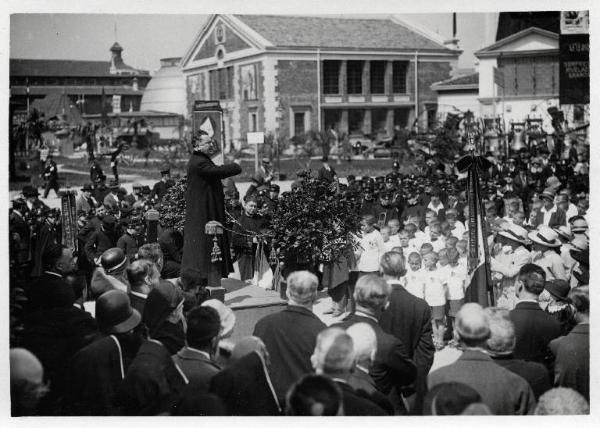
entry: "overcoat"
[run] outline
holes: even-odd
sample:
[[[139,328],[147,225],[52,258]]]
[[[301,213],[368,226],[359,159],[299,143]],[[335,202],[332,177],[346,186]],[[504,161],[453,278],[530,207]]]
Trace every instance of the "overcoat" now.
[[[188,271],[193,273],[197,278],[208,279],[209,269],[211,264],[212,238],[204,233],[205,224],[209,221],[216,220],[225,225],[224,193],[221,180],[225,178],[239,174],[242,170],[238,164],[229,164],[221,166],[215,165],[209,157],[201,153],[195,152],[190,158],[187,168],[186,215],[184,230],[184,241],[181,272]],[[221,277],[227,277],[233,270],[227,234],[219,235],[219,244],[223,261],[221,265]]]

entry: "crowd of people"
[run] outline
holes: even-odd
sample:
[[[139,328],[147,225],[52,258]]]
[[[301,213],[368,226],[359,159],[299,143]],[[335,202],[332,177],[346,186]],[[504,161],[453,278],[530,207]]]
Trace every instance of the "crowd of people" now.
[[[159,223],[156,241],[150,243],[146,212],[160,204],[173,182],[167,169],[153,188],[134,185],[131,195],[115,179],[110,182],[92,161],[89,182],[76,197],[77,249],[62,244],[60,211],[44,205],[36,188],[26,185],[20,198],[13,201],[10,216],[11,325],[11,396],[13,415],[391,415],[511,414],[589,413],[589,245],[587,211],[589,204],[589,154],[584,150],[564,158],[536,148],[536,154],[524,150],[507,158],[486,152],[493,167],[481,173],[492,285],[490,308],[464,301],[469,282],[469,213],[464,176],[448,160],[431,159],[420,175],[402,174],[396,160],[387,176],[340,178],[325,158],[316,177],[330,183],[340,196],[352,200],[362,225],[353,237],[355,250],[334,266],[323,266],[319,272],[295,271],[285,277],[287,307],[258,321],[251,336],[233,340],[236,314],[181,270],[183,235]],[[267,159],[243,198],[231,178],[223,182],[232,254],[242,281],[253,279],[256,249],[276,209],[280,188],[273,183]],[[331,298],[334,324],[328,327],[313,310],[324,287]],[[303,172],[292,186],[291,192],[303,185]]]

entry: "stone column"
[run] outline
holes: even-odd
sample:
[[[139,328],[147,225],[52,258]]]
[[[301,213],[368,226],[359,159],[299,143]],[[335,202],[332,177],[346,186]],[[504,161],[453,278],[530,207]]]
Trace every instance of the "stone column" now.
[[[346,96],[347,94],[347,62],[346,60],[342,60],[340,65],[339,78],[339,92],[342,96]]]
[[[349,122],[348,117],[349,119],[348,111],[347,109],[343,109],[342,111],[341,109],[340,124],[340,132],[343,133],[348,134],[349,132]]]
[[[392,77],[393,69],[393,62],[391,61],[386,61],[386,64],[384,78],[384,93],[387,95],[392,95],[393,93]]]
[[[390,109],[387,109],[386,122],[386,131],[388,135],[389,136],[393,136],[394,122],[394,111],[392,108],[388,108]]]
[[[362,80],[362,93],[363,95],[367,95],[371,93],[370,84],[370,61],[364,61],[363,67]]]
[[[368,134],[372,133],[372,120],[371,109],[367,107],[364,111],[363,128],[363,133]]]

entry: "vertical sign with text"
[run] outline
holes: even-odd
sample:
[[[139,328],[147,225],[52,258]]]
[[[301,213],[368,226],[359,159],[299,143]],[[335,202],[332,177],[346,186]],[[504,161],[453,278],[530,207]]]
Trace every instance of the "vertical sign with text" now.
[[[561,33],[559,37],[559,81],[560,83],[559,94],[561,104],[588,104],[590,99],[589,68],[589,11],[563,11],[561,14]]]

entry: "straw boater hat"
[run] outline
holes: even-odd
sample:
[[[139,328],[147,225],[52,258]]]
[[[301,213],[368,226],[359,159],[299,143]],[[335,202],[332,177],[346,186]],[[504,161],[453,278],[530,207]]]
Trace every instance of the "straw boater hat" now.
[[[553,230],[547,227],[544,227],[533,231],[528,234],[529,239],[534,243],[548,247],[560,247],[562,244],[558,238],[558,234]]]
[[[540,199],[548,199],[553,201],[555,197],[555,193],[552,189],[548,188],[547,188],[543,190],[543,191],[540,195]]]
[[[499,232],[499,235],[511,240],[525,245],[528,243],[527,240],[528,235],[526,229],[522,227],[515,224],[510,224],[506,229]]]
[[[584,219],[578,219],[574,221],[573,222],[571,226],[571,231],[574,232],[584,232],[588,230],[588,225],[586,220]]]
[[[568,241],[569,241],[573,238],[571,232],[567,226],[562,225],[554,229],[558,235]]]

